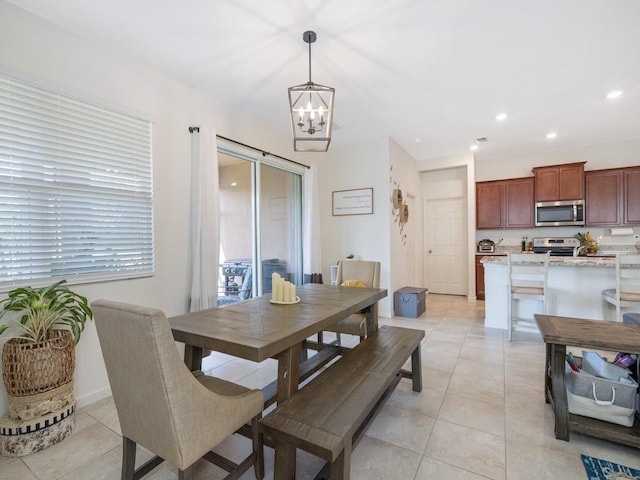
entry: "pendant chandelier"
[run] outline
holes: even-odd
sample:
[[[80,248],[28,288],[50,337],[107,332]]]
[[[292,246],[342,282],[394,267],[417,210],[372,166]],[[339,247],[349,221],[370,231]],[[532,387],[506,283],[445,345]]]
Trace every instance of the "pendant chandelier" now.
[[[312,31],[305,31],[302,38],[309,46],[309,82],[288,89],[291,122],[294,141],[294,151],[309,152],[327,152],[331,138],[333,110],[333,104],[335,89],[313,83],[311,79],[311,43],[316,42],[316,33]]]

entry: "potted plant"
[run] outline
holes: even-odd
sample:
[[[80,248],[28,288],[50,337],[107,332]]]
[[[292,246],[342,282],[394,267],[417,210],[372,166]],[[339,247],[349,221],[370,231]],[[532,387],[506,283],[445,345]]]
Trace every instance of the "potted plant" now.
[[[92,312],[85,297],[74,292],[65,285],[66,280],[61,280],[51,285],[39,288],[25,287],[18,287],[8,293],[8,297],[0,302],[0,335],[8,339],[4,345],[2,354],[3,364],[3,378],[9,401],[9,416],[18,420],[30,419],[43,413],[39,410],[50,408],[50,402],[42,402],[43,393],[56,390],[54,404],[73,402],[73,388],[72,383],[75,364],[75,347],[84,329],[87,318],[92,319]],[[28,397],[34,398],[38,406],[29,402]],[[66,393],[61,393],[60,386],[66,386]],[[66,400],[60,399],[61,394]]]

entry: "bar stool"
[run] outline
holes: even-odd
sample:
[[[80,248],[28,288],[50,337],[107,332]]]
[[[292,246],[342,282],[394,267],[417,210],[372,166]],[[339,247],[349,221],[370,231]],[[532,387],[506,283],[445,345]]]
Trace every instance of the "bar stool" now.
[[[514,300],[533,300],[542,302],[542,313],[548,314],[547,294],[548,290],[548,268],[550,257],[550,252],[542,254],[515,254],[509,253],[507,257],[508,275],[508,290],[509,294],[508,305],[508,338],[511,342],[513,330],[529,332],[539,332],[534,317],[528,318],[522,316],[522,305],[518,305],[517,316],[514,312],[513,305]]]
[[[616,265],[615,269],[616,285],[615,289],[607,289],[602,291],[603,307],[603,315],[605,319],[610,319],[610,305],[615,306],[615,316],[613,320],[618,322],[622,321],[621,308],[625,307],[630,307],[640,309],[640,255],[620,254],[616,256]]]

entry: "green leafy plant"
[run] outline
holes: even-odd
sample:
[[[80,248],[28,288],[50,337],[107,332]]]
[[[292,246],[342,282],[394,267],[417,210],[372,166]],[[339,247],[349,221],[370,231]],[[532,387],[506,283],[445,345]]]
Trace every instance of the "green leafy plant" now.
[[[53,330],[69,330],[73,336],[74,344],[77,344],[84,329],[87,318],[92,319],[93,315],[86,298],[74,292],[64,285],[67,280],[62,280],[51,285],[35,289],[31,287],[20,287],[10,291],[7,298],[0,302],[0,335],[6,332],[9,337],[23,338],[34,342],[38,342],[48,339]]]

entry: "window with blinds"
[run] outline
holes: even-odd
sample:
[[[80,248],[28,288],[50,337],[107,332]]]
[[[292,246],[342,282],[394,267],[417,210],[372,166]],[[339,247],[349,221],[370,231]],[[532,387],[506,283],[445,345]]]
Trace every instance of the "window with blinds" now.
[[[64,278],[73,283],[153,275],[154,259],[152,189],[151,124],[146,121],[55,93],[0,75],[0,290],[7,290],[23,284],[38,285]]]

